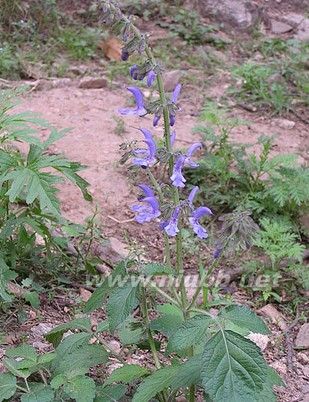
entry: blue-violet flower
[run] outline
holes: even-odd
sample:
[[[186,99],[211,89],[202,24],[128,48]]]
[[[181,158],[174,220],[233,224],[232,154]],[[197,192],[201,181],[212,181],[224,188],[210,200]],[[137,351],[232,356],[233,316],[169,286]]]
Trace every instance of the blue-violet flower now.
[[[135,99],[136,107],[134,108],[123,108],[119,109],[119,113],[122,115],[132,115],[143,116],[147,114],[147,111],[144,106],[144,102],[143,95],[140,89],[136,87],[130,87],[126,88],[132,93]]]

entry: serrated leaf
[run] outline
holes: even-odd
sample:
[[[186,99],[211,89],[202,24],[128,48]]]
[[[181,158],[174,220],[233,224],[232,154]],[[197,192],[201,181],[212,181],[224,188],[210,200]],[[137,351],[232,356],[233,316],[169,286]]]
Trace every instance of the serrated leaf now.
[[[210,397],[216,401],[227,400],[230,402],[259,402],[259,394],[263,389],[266,382],[268,368],[261,354],[259,349],[254,343],[234,332],[221,330],[206,343],[202,358],[202,382],[205,390]]]
[[[0,255],[0,299],[1,299],[6,302],[10,302],[12,301],[12,297],[11,296],[7,291],[7,284],[9,280],[14,279],[15,276],[16,278],[16,274],[13,270],[12,272],[7,265],[2,257]]]
[[[7,370],[11,372],[13,374],[18,377],[24,378],[28,378],[31,374],[31,371],[27,368],[20,369],[15,366],[17,366],[17,362],[13,359],[5,358],[4,360],[3,358],[3,363]],[[34,362],[28,361],[31,366],[33,363]]]
[[[5,353],[7,357],[14,358],[18,357],[23,358],[29,359],[31,361],[36,362],[38,356],[36,351],[34,347],[30,345],[25,344],[16,347],[7,349]]]
[[[60,388],[60,387],[66,383],[67,379],[65,375],[63,374],[59,374],[52,378],[52,380],[50,382],[51,387],[56,390]]]
[[[143,337],[144,331],[144,329],[141,324],[138,320],[133,318],[130,315],[123,323],[118,329],[118,335],[120,340],[123,345],[130,345],[135,344],[135,345],[139,344]]]
[[[8,400],[15,394],[16,390],[16,385],[17,385],[16,381],[16,377],[9,373],[5,373],[0,375],[0,402],[5,401],[3,400]]]
[[[182,311],[177,307],[173,305],[169,304],[165,304],[157,307],[157,311],[159,312],[161,316],[150,323],[150,327],[152,330],[159,331],[169,337],[171,335],[180,327],[184,320]]]
[[[177,367],[178,368],[177,373],[171,382],[171,386],[172,390],[176,390],[180,388],[188,387],[193,384],[195,385],[200,383],[201,379],[202,355],[197,355],[190,358],[185,362]]]
[[[94,380],[88,377],[84,376],[78,376],[69,380],[64,386],[64,391],[73,399],[77,402],[93,402],[95,395],[95,384]]]
[[[213,321],[211,317],[202,314],[193,317],[183,322],[177,330],[173,333],[169,339],[168,346],[169,351],[183,351],[192,346],[196,345],[206,339],[206,333],[210,324]]]
[[[106,299],[109,294],[113,289],[112,283],[114,278],[121,277],[125,274],[126,270],[125,269],[125,263],[120,262],[113,271],[110,278],[106,278],[100,287],[96,289],[90,298],[86,303],[84,310],[85,313],[89,313],[97,309],[102,307]]]
[[[247,335],[251,332],[263,334],[269,334],[270,332],[267,327],[263,320],[259,317],[253,311],[249,309],[244,306],[237,305],[233,305],[227,307],[220,312],[219,317],[221,317],[237,326],[246,331],[243,335]]]
[[[44,384],[31,384],[30,386],[31,392],[26,394],[21,395],[21,402],[53,402],[54,400],[54,392],[51,388],[50,386],[44,386]]]
[[[129,383],[146,375],[149,374],[149,370],[141,366],[132,364],[127,364],[122,367],[118,368],[115,369],[111,374],[105,383],[107,385],[108,385],[114,382],[120,382]]]
[[[110,326],[110,330],[113,331],[126,319],[139,304],[138,295],[139,287],[129,281],[122,287],[116,288],[111,292],[108,300],[107,307],[107,312]]]
[[[114,402],[119,400],[125,395],[127,388],[124,384],[118,384],[116,385],[101,386],[97,387],[97,395],[95,399],[95,402]]]
[[[147,276],[166,275],[173,275],[175,272],[168,266],[164,264],[156,263],[150,263],[142,266],[141,271],[141,273],[147,275]]]
[[[78,329],[85,332],[90,333],[91,333],[91,322],[89,318],[78,318],[68,322],[60,325],[52,329],[49,333],[45,335],[46,340],[51,343],[52,343],[54,347],[58,346],[60,343],[64,333],[70,330],[73,330]]]
[[[132,402],[148,402],[159,393],[170,386],[173,380],[177,373],[178,367],[176,366],[170,366],[158,370],[144,380],[138,388],[136,392],[133,397]]]
[[[89,342],[91,335],[83,333],[75,334],[66,337],[56,350],[57,355],[51,364],[55,375],[61,374],[65,373],[68,378],[72,378],[75,376],[86,374],[90,368],[96,365],[101,364],[106,362],[108,358],[108,352],[100,345],[93,344],[92,346]]]
[[[28,292],[24,294],[24,297],[25,301],[29,302],[32,308],[37,309],[40,307],[40,301],[38,293],[34,291],[30,292]]]

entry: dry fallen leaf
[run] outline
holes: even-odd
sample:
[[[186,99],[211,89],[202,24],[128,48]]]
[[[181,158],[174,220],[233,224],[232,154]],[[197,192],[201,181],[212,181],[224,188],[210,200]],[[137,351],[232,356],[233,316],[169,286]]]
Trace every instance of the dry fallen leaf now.
[[[110,37],[109,39],[105,41],[101,41],[98,46],[102,49],[106,58],[113,61],[120,61],[121,59],[121,53],[122,45],[120,41],[116,38],[114,37]]]

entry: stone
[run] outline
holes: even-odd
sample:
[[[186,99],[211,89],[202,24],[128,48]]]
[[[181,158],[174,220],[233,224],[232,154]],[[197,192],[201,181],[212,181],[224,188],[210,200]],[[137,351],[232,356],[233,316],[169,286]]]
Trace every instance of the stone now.
[[[263,351],[267,348],[269,341],[269,337],[266,335],[261,334],[257,333],[251,333],[246,337],[249,339],[253,342]]]
[[[129,256],[129,251],[126,244],[122,243],[119,239],[112,237],[108,239],[103,243],[95,245],[93,253],[102,259],[102,261],[111,266],[115,265]]]
[[[263,316],[268,318],[275,324],[283,331],[286,331],[288,327],[286,322],[283,316],[273,305],[269,304],[267,304],[257,311]]]
[[[216,22],[220,24],[224,23],[224,27],[231,27],[235,28],[239,30],[247,30],[255,26],[260,19],[261,15],[261,9],[255,3],[244,0],[200,0],[199,3],[200,11],[203,17],[208,17],[210,16],[214,18]]]
[[[172,92],[177,84],[178,84],[183,75],[183,72],[180,70],[173,70],[166,72],[166,74],[164,76],[164,88],[166,92]]]
[[[272,125],[277,126],[283,129],[287,129],[289,130],[294,128],[296,124],[295,122],[287,119],[280,119],[278,118],[273,120]]]
[[[92,294],[89,290],[82,288],[80,288],[80,291],[79,291],[81,299],[83,302],[87,302],[90,298]]]
[[[270,21],[271,23],[271,29],[272,33],[277,34],[282,34],[287,33],[293,30],[293,27],[290,25],[286,23],[279,21],[271,19]]]
[[[305,18],[304,15],[299,14],[295,13],[288,13],[288,14],[284,16],[284,21],[289,24],[293,26],[295,28],[296,32],[294,36],[296,39],[304,41],[309,41],[309,18]]]
[[[308,349],[309,347],[309,323],[306,323],[302,325],[297,335],[295,342],[295,348],[300,349]]]
[[[308,365],[309,363],[309,357],[306,353],[302,352],[299,352],[297,355],[297,357],[300,363],[304,365]]]
[[[41,323],[31,328],[31,332],[32,332],[34,336],[39,338],[51,331],[55,325],[54,325],[50,323]]]
[[[287,373],[287,368],[286,364],[281,361],[278,360],[270,364],[272,368],[274,368],[279,374],[280,375],[286,375]]]
[[[96,78],[86,77],[82,79],[79,84],[79,88],[84,89],[98,89],[105,88],[107,85],[107,79],[102,77],[100,78]]]

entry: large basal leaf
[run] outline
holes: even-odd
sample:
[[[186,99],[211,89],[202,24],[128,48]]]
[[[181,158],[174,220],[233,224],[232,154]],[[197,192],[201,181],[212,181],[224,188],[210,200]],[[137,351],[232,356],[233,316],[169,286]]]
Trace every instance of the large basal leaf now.
[[[54,347],[57,347],[60,343],[64,333],[70,330],[73,330],[78,329],[85,332],[91,333],[91,322],[89,318],[78,318],[66,323],[62,324],[52,329],[49,333],[45,335],[46,340],[51,343],[52,343]]]
[[[114,384],[116,385],[101,386],[97,387],[97,395],[95,399],[95,402],[114,402],[119,400],[125,395],[127,388],[128,387],[122,384]]]
[[[110,330],[113,331],[126,319],[139,304],[138,296],[139,286],[135,286],[135,284],[128,281],[123,287],[119,287],[114,289],[110,295],[107,305],[107,312],[110,326]]]
[[[111,374],[105,383],[107,385],[108,385],[114,382],[120,382],[129,383],[146,375],[149,374],[149,370],[141,366],[133,364],[127,364],[122,367],[115,369]]]
[[[10,348],[6,350],[5,354],[7,357],[14,358],[20,358],[27,359],[31,361],[36,362],[38,356],[34,347],[30,345],[24,344],[25,345],[20,345],[14,348]]]
[[[197,315],[183,322],[177,330],[173,333],[169,339],[168,346],[169,351],[183,351],[190,347],[198,344],[206,339],[206,333],[209,326],[212,321],[211,317],[204,315]]]
[[[8,400],[15,394],[16,390],[16,377],[9,373],[5,373],[0,375],[0,402],[5,401],[3,400]]]
[[[89,342],[91,335],[84,333],[80,333],[71,335],[64,339],[63,341],[56,350],[57,355],[51,364],[55,375],[64,374],[69,378],[73,378],[75,376],[86,374],[90,368],[96,365],[101,364],[106,362],[108,358],[108,354],[101,345],[89,344]]]
[[[78,376],[69,380],[64,386],[64,390],[67,395],[77,402],[93,402],[95,396],[96,388],[94,380],[88,377],[84,376]]]
[[[160,317],[156,319],[151,322],[150,327],[153,330],[161,332],[169,337],[180,327],[184,320],[182,310],[177,307],[171,304],[158,305],[156,310],[160,313]]]
[[[253,311],[249,309],[244,306],[237,305],[233,305],[227,307],[220,312],[219,317],[223,317],[227,322],[230,322],[237,327],[244,330],[244,335],[248,335],[250,331],[251,332],[263,334],[269,334],[269,330],[263,320],[259,317]]]
[[[267,378],[268,368],[257,346],[249,340],[234,332],[221,330],[206,343],[202,358],[202,381],[205,391],[214,401],[245,402],[259,402],[259,395],[264,388]],[[270,398],[273,393],[269,390]]]
[[[53,402],[54,400],[54,391],[48,386],[44,386],[44,384],[30,384],[31,393],[23,394],[21,397],[21,402]]]
[[[200,354],[189,359],[182,364],[178,365],[165,367],[156,371],[145,379],[138,388],[133,398],[133,402],[147,402],[153,398],[159,393],[165,389],[169,388],[174,391],[180,388],[187,388],[193,384],[195,385],[199,383],[201,378],[201,368],[202,360]]]
[[[138,388],[136,392],[133,397],[132,402],[148,402],[159,393],[170,386],[172,384],[173,380],[177,373],[178,367],[176,366],[170,366],[161,369],[155,372],[144,380]]]

